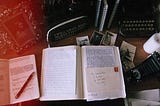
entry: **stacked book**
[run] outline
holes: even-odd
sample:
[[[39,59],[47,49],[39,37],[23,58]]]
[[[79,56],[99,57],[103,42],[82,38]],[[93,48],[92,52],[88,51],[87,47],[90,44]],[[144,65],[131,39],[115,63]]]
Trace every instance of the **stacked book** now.
[[[95,27],[99,28],[98,29],[98,31],[103,31],[105,27],[106,28],[108,29],[110,28],[114,17],[118,6],[120,1],[121,0],[97,0],[96,12],[95,23]]]

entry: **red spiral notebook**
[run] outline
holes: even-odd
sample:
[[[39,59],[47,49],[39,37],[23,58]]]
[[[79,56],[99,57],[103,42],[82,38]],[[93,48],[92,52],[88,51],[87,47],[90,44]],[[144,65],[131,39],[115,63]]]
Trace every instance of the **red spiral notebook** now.
[[[43,8],[43,0],[0,0],[0,52],[1,50],[0,55],[3,55],[10,51],[13,51],[17,53],[21,53],[25,50],[29,48],[35,44],[43,37],[45,33],[45,29],[44,12],[42,6]]]

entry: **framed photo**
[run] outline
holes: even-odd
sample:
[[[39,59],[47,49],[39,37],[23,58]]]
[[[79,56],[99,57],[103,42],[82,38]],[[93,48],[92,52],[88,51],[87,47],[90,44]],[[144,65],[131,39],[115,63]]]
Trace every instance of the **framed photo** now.
[[[94,31],[92,34],[90,41],[90,44],[93,45],[100,45],[103,39],[104,35],[104,34],[97,31]]]
[[[85,36],[81,37],[76,37],[77,45],[82,46],[86,45],[90,45],[90,44],[88,36]]]

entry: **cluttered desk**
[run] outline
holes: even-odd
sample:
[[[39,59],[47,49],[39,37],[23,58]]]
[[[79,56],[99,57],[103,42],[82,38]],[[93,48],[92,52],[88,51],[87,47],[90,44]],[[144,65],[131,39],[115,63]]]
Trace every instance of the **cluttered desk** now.
[[[96,2],[93,0],[86,1],[76,0],[45,0],[45,2],[36,0],[31,2],[30,0],[16,0],[17,2],[6,1],[1,3],[0,5],[5,5],[1,10],[3,13],[0,18],[1,25],[0,50],[1,65],[0,66],[0,105],[19,106],[49,106],[56,105],[60,106],[69,105],[69,106],[76,105],[95,106],[100,105],[104,106],[108,105],[115,106],[138,106],[138,104],[153,105],[160,105],[160,77],[159,73],[160,69],[159,60],[159,54],[157,54],[159,46],[154,41],[152,36],[160,36],[159,33],[158,18],[154,18],[158,16],[156,7],[159,1],[155,0],[155,4],[149,0],[146,1],[146,8],[151,7],[155,13],[153,16],[149,16],[147,11],[141,18],[137,17],[142,14],[137,15],[136,20],[130,19],[132,9],[139,9],[139,5],[137,8],[135,6],[134,0],[97,0]],[[45,3],[45,21],[34,13],[39,12],[39,15],[43,15],[41,8]],[[82,52],[82,60],[81,64],[78,62],[79,50]],[[80,68],[84,71],[83,75],[77,71]],[[65,75],[57,71],[45,71],[48,70],[55,70],[63,71]],[[81,83],[80,80],[82,75],[86,76]],[[139,0],[138,4],[142,5],[143,0]],[[47,28],[44,28],[44,22],[47,22]],[[114,71],[112,72],[104,72],[109,69]],[[99,17],[98,21],[95,17],[99,13]],[[150,17],[145,20],[141,20],[145,17]],[[74,95],[73,91],[77,93],[80,95]],[[98,12],[97,11],[99,4],[101,4]],[[61,95],[62,91],[67,96]],[[153,48],[147,48],[152,44]],[[71,59],[67,61],[67,55]],[[117,11],[117,9],[121,9],[124,11]],[[144,7],[143,10],[138,12],[146,11]],[[56,9],[60,9],[59,12],[54,10]],[[5,62],[7,58],[9,62],[10,63]],[[110,82],[105,82],[106,78]],[[80,86],[80,91],[76,89]],[[107,14],[106,7],[108,10],[108,16]],[[156,5],[153,7],[148,5]],[[64,10],[68,7],[68,11]],[[110,57],[110,61],[106,59]],[[33,4],[37,5],[34,8]],[[76,11],[79,11],[78,16]],[[55,14],[60,17],[57,18]],[[57,65],[62,67],[60,69]],[[98,56],[97,53],[102,55]],[[92,56],[95,56],[94,60]],[[110,84],[110,87],[106,86]],[[76,67],[76,72],[74,71]],[[3,76],[8,76],[7,78]],[[60,81],[65,79],[65,81]]]

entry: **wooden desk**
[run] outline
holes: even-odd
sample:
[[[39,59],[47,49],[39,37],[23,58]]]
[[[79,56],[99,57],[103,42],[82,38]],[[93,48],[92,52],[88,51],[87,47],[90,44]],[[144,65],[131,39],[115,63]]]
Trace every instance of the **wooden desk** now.
[[[120,36],[117,37],[120,37],[116,40],[118,40],[116,43],[117,46],[119,46],[121,42],[122,41],[124,40],[131,44],[134,44],[132,45],[136,46],[136,51],[134,61],[135,66],[139,64],[145,60],[145,59],[150,55],[146,53],[143,48],[143,44],[145,43],[148,38],[124,38]],[[136,84],[127,84],[126,87],[127,91],[136,90],[142,90],[149,89],[160,88],[160,76],[155,76],[157,77],[154,77],[150,79],[145,80]]]
[[[25,102],[20,104],[22,106],[48,106],[59,105],[57,106],[75,105],[79,104],[81,105],[98,106],[96,105],[107,106],[124,106],[124,104],[123,99],[118,99],[114,100],[109,100],[94,102],[89,102],[89,103],[85,101],[59,101],[45,102],[41,102],[38,100],[34,100]],[[45,48],[47,48],[47,44],[45,36],[47,35],[44,35],[44,39],[43,39],[36,45],[28,49],[28,50],[21,54],[18,54],[11,52],[5,55],[1,56],[0,57],[1,58],[11,58],[20,56],[25,55],[31,54],[35,54],[36,58],[37,68],[38,74],[38,78],[40,82],[41,69],[42,55],[42,50]],[[115,46],[120,46],[121,42],[124,40],[136,46],[137,48],[137,49],[134,61],[136,65],[140,63],[145,60],[148,55],[148,54],[144,52],[143,47],[144,42],[148,39],[144,38],[123,38],[122,36],[118,36]],[[76,45],[76,37],[83,36],[89,36],[89,38],[92,34],[93,30],[96,30],[93,28],[91,28],[84,31],[85,32],[80,33],[75,36],[70,37],[57,42],[54,42],[55,47],[57,46],[72,45]],[[147,88],[147,89],[150,88],[150,84],[157,85],[155,86],[160,88],[160,81],[156,78],[148,83],[148,81],[141,83],[137,85],[127,85],[126,88],[130,90],[134,90],[138,88],[142,89]],[[16,106],[18,106],[17,104]]]

